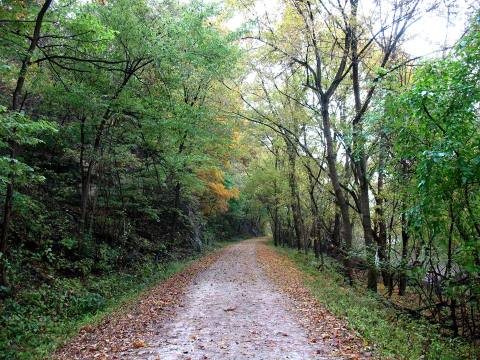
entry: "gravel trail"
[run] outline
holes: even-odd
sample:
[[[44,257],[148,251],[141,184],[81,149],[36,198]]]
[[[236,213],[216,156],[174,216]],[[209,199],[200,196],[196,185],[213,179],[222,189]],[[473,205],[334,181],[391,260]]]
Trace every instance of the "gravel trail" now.
[[[296,315],[289,310],[294,305],[289,298],[280,291],[267,276],[257,262],[256,253],[257,241],[249,240],[231,246],[224,250],[222,256],[206,270],[197,275],[186,290],[183,301],[175,310],[172,317],[164,323],[156,336],[148,340],[145,347],[123,353],[122,358],[135,359],[292,359],[334,359],[323,355],[329,352],[325,344],[310,342],[308,336],[304,329],[295,319]]]

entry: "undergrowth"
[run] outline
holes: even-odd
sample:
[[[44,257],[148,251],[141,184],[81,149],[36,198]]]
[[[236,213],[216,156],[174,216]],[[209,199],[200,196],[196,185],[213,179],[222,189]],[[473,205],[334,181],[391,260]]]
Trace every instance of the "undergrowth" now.
[[[438,326],[432,324],[425,320],[418,320],[402,314],[380,302],[377,295],[373,294],[358,286],[352,287],[345,285],[343,276],[339,274],[335,261],[331,259],[327,259],[324,271],[318,271],[318,262],[312,253],[307,254],[291,249],[276,247],[277,251],[293,260],[300,270],[311,276],[305,276],[305,283],[311,290],[314,296],[335,315],[345,319],[353,330],[364,339],[365,343],[373,348],[376,355],[382,359],[439,359],[444,360],[475,359],[480,358],[480,350],[473,345],[462,340],[441,335]]]
[[[5,299],[0,305],[0,359],[43,359],[77,333],[85,325],[94,325],[124,304],[130,301],[134,301],[142,292],[158,284],[174,274],[181,271],[197,258],[208,252],[228,244],[228,242],[217,242],[205,248],[203,252],[180,260],[172,260],[156,265],[149,261],[128,271],[121,272],[117,271],[99,276],[89,275],[82,278],[75,278],[55,277],[50,284],[44,283],[38,286],[27,284],[13,297]]]

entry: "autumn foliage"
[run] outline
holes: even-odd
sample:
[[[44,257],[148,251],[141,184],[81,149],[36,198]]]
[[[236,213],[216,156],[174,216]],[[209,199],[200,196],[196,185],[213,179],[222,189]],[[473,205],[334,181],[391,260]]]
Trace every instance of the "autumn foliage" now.
[[[225,177],[225,173],[221,170],[217,168],[209,168],[199,171],[197,175],[205,184],[205,188],[200,197],[201,207],[202,212],[206,215],[216,214],[225,212],[229,210],[228,203],[230,199],[238,199],[240,195],[239,189],[235,187],[229,188],[226,186]]]

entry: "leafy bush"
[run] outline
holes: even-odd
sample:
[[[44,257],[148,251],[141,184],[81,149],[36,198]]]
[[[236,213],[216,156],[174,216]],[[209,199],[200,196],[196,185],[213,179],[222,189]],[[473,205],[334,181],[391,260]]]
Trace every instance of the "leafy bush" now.
[[[424,320],[415,320],[407,316],[403,316],[393,309],[387,307],[379,301],[378,296],[367,291],[363,288],[344,286],[344,277],[336,271],[336,262],[328,258],[326,269],[322,272],[318,272],[318,264],[312,253],[307,255],[287,248],[275,248],[280,252],[291,258],[301,270],[310,275],[305,277],[305,283],[311,289],[314,296],[334,314],[347,320],[353,330],[363,337],[368,344],[374,346],[376,353],[383,359],[440,359],[444,360],[475,359],[480,355],[480,350],[458,338],[451,338],[442,336],[437,325],[432,324]]]

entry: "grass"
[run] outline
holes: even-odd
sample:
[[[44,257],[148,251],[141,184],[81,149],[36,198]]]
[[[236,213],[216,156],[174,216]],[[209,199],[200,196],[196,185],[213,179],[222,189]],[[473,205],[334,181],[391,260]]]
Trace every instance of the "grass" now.
[[[423,320],[416,320],[401,314],[381,303],[375,294],[371,294],[362,288],[345,286],[343,282],[343,277],[337,272],[335,263],[332,259],[327,259],[325,271],[321,272],[317,269],[318,263],[313,254],[300,253],[293,249],[281,248],[276,248],[278,252],[292,259],[299,269],[312,276],[305,278],[305,282],[315,297],[337,316],[345,319],[353,330],[362,337],[367,344],[372,346],[376,355],[383,359],[389,358],[396,359],[440,359],[444,360],[473,359],[480,358],[480,349],[476,349],[474,345],[458,339],[442,336],[437,326]]]
[[[100,276],[88,276],[82,279],[74,278],[61,278],[55,279],[53,284],[43,284],[37,288],[26,287],[16,297],[5,300],[0,306],[0,359],[41,359],[48,358],[53,351],[77,334],[84,325],[94,325],[100,322],[107,316],[129,302],[135,301],[140,294],[164,281],[174,274],[183,270],[193,261],[206,253],[227,245],[232,242],[218,242],[207,247],[202,253],[179,260],[172,260],[156,267],[149,262],[128,272],[114,272]]]

